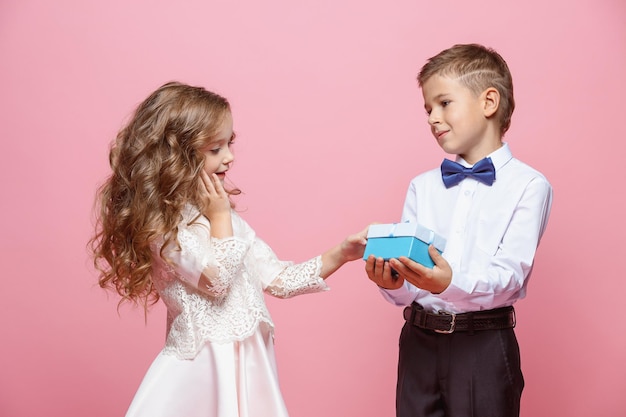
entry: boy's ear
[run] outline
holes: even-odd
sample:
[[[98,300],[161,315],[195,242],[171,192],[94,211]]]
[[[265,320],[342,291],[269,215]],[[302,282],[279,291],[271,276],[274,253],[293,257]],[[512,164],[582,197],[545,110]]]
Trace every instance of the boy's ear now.
[[[499,105],[500,99],[500,95],[497,89],[492,87],[485,89],[482,94],[483,98],[484,114],[486,118],[493,116],[497,112]]]

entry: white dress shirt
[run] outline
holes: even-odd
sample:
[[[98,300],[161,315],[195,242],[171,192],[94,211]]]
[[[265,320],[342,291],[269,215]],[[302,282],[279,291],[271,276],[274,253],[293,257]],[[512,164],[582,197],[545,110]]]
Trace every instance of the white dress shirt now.
[[[467,177],[457,185],[446,188],[442,181],[440,168],[428,171],[411,180],[402,214],[402,221],[418,222],[448,239],[443,255],[452,268],[452,280],[448,288],[438,295],[418,288],[407,282],[401,288],[394,290],[380,289],[387,300],[399,306],[408,305],[415,301],[419,303],[428,311],[442,310],[453,313],[486,310],[510,305],[524,297],[536,250],[547,223],[552,201],[552,188],[546,178],[539,172],[513,157],[507,143],[489,155],[496,169],[496,179],[491,187]],[[459,156],[456,161],[467,167],[471,166]]]

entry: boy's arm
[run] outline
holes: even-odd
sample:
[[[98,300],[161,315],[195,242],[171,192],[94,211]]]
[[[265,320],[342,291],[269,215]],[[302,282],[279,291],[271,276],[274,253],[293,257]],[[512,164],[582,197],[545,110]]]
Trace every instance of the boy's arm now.
[[[510,304],[525,295],[525,285],[533,267],[536,251],[547,224],[552,202],[552,188],[544,177],[535,177],[526,186],[515,206],[512,216],[507,221],[493,222],[493,227],[485,228],[485,235],[475,242],[471,255],[466,259],[470,262],[467,272],[461,271],[454,276],[449,287],[438,296],[443,300],[454,305],[460,310],[471,311],[482,308],[487,309]]]

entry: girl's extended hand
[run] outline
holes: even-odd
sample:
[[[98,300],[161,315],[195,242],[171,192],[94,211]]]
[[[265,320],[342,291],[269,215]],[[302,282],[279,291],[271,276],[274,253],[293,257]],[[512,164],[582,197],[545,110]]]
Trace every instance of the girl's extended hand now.
[[[368,227],[360,232],[349,236],[340,243],[322,254],[322,268],[319,276],[325,279],[332,274],[344,264],[362,257],[364,252],[367,241],[367,235]]]
[[[202,197],[205,203],[202,214],[209,219],[211,226],[211,236],[221,238],[232,236],[231,209],[231,205],[228,194],[225,190],[218,176],[215,173],[210,175],[203,170],[201,173],[202,184],[201,189]]]
[[[341,244],[340,249],[343,256],[346,262],[352,261],[360,258],[363,256],[366,244],[367,244],[367,238],[368,228],[365,229],[355,234],[348,236]]]

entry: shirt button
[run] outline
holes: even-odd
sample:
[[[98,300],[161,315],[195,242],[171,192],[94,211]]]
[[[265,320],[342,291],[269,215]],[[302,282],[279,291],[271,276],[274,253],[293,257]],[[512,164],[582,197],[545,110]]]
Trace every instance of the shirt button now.
[[[468,190],[467,190],[464,192],[465,196],[468,196],[472,193]]]

